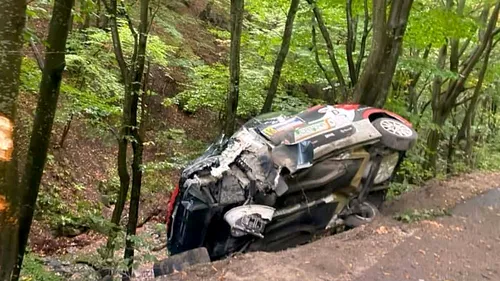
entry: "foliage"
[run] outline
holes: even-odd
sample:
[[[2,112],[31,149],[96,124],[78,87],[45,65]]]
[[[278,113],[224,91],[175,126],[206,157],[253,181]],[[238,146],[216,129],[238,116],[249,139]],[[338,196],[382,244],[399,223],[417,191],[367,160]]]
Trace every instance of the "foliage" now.
[[[109,223],[102,217],[100,208],[96,204],[83,198],[79,198],[73,199],[73,203],[69,204],[61,195],[61,188],[54,184],[50,184],[48,189],[41,189],[37,203],[37,215],[41,220],[46,222],[56,235],[71,235],[85,229],[92,229],[102,233],[106,233]],[[78,191],[83,186],[76,184],[73,188]]]
[[[227,66],[220,64],[210,65],[204,65],[195,67],[193,72],[190,76],[192,83],[187,90],[177,95],[174,100],[174,103],[179,104],[185,111],[193,112],[202,107],[206,107],[219,112],[225,107],[225,98],[227,93],[229,76]],[[257,71],[242,69],[247,75],[241,78],[240,96],[238,107],[238,113],[240,116],[247,117],[257,114],[262,106],[264,99],[261,90],[267,77],[261,77]]]
[[[498,142],[489,143],[476,146],[474,153],[475,157],[476,157],[475,161],[477,164],[477,168],[481,170],[492,171],[496,171],[500,170],[500,147]]]
[[[40,260],[34,253],[28,252],[24,258],[23,267],[21,273],[20,280],[23,281],[62,281],[63,279],[62,277],[52,272],[48,271]]]
[[[66,56],[68,78],[64,80],[61,90],[68,99],[66,110],[61,112],[59,120],[66,120],[71,115],[86,116],[93,124],[102,125],[102,120],[119,116],[123,97],[123,88],[120,75],[113,52],[111,35],[102,29],[94,28],[89,28],[81,31],[72,33],[68,43],[68,49],[71,53]],[[176,49],[165,44],[158,36],[149,36],[147,56],[152,63],[164,68],[168,65],[167,56]],[[120,22],[121,26],[119,30],[125,54],[128,58],[133,55],[133,36],[124,22]],[[105,122],[104,126],[108,126]]]
[[[39,85],[41,80],[41,71],[40,71],[36,61],[27,57],[24,57],[22,62],[20,78],[20,85],[21,91],[29,93],[37,93],[39,89]]]
[[[109,227],[109,222],[101,215],[101,206],[96,202],[88,200],[86,193],[86,186],[81,183],[75,182],[64,182],[48,181],[41,186],[37,202],[36,217],[40,220],[49,225],[56,235],[70,235],[76,231],[88,229],[92,229],[105,234]],[[56,161],[52,155],[48,155],[47,164],[56,178],[71,178],[71,171],[61,167],[59,162]],[[69,194],[71,195],[71,202],[66,201]]]
[[[420,3],[416,2],[408,26],[408,30],[405,36],[405,41],[410,43],[412,45],[422,48],[430,44],[434,46],[438,47],[444,44],[448,38],[468,38],[473,35],[477,27],[476,19],[469,16],[459,16],[456,11],[452,11],[446,10],[443,6],[429,3]]]
[[[396,199],[401,195],[407,192],[414,190],[415,186],[410,184],[404,180],[401,182],[396,182],[398,181],[392,182],[390,184],[386,197],[388,201]]]
[[[425,209],[419,210],[415,209],[413,210],[408,210],[402,213],[399,213],[394,216],[394,219],[401,221],[405,223],[410,223],[419,221],[424,220],[430,220],[434,219],[438,217],[447,216],[451,215],[451,214],[448,210],[444,209]]]
[[[136,252],[134,256],[134,262],[133,266],[134,270],[138,269],[143,264],[156,262],[158,261],[153,250],[155,245],[151,234],[146,233],[142,233],[137,235],[132,235],[127,238],[135,242]],[[121,277],[119,273],[125,272],[128,267],[128,261],[120,257],[115,256],[113,259],[105,262],[100,259],[106,249],[102,247],[97,249],[97,252],[89,255],[83,255],[75,258],[78,261],[89,263],[99,268],[105,267],[109,269],[114,273],[115,277]],[[125,233],[121,232],[117,238],[116,245],[124,245]],[[123,250],[118,248],[117,248],[114,250]]]

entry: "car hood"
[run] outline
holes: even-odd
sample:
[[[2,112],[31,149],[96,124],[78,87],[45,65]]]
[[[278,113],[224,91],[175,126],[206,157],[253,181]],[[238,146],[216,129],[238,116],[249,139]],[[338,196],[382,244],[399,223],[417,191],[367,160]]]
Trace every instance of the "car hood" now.
[[[326,105],[322,105],[313,107],[301,112],[281,112],[262,115],[249,121],[245,126],[248,128],[253,128],[262,135],[273,145],[288,144],[290,145],[313,139],[313,143],[320,140],[318,137],[322,135],[339,136],[345,137],[354,133],[352,123],[356,118],[356,114],[355,110],[348,110]],[[342,129],[342,134],[332,134],[332,131]]]

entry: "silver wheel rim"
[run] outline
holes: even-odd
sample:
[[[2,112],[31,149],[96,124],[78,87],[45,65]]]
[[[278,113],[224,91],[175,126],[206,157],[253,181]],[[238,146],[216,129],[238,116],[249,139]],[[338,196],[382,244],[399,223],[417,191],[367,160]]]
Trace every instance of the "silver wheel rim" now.
[[[352,214],[352,216],[356,217],[361,220],[368,221],[372,221],[375,216],[376,211],[373,208],[369,203],[365,202],[364,202],[360,204],[362,204],[362,205],[369,209],[370,210],[366,213],[370,213],[371,216],[369,217],[365,217],[359,214]],[[347,207],[349,208],[353,208],[349,205],[351,203],[349,203]]]
[[[385,130],[385,131],[397,136],[402,137],[411,137],[413,133],[412,132],[410,128],[400,122],[394,120],[386,119],[385,119],[380,122],[381,127]]]

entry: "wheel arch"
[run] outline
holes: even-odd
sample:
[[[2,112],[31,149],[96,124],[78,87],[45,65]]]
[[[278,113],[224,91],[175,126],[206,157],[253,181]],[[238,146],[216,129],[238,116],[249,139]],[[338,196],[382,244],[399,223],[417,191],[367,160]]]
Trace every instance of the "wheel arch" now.
[[[372,122],[380,118],[389,118],[397,120],[412,128],[413,128],[413,126],[409,121],[397,114],[389,111],[387,110],[375,108],[371,108],[366,110],[365,110],[362,115],[364,119],[369,119],[371,123]]]

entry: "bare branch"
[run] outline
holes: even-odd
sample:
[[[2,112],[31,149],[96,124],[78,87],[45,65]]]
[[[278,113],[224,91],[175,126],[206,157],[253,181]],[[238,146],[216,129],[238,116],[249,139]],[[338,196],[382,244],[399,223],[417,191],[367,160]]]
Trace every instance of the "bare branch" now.
[[[470,38],[466,39],[466,40],[461,47],[460,52],[459,50],[458,58],[461,58],[465,52],[465,51],[469,45],[471,41],[471,38]]]
[[[121,72],[122,76],[125,81],[124,82],[125,87],[129,87],[130,83],[129,82],[130,78],[129,75],[129,71],[125,59],[122,48],[120,36],[118,31],[117,16],[117,0],[110,0],[110,5],[105,4],[106,8],[109,9],[110,18],[111,22],[111,30],[113,45],[115,56]],[[103,3],[107,3],[104,0]]]
[[[495,6],[494,10],[491,14],[488,24],[483,36],[482,35],[483,39],[480,44],[471,57],[468,63],[464,65],[460,73],[459,79],[455,81],[452,85],[450,85],[446,99],[446,103],[449,105],[453,105],[455,100],[461,92],[461,88],[462,89],[471,72],[473,71],[474,67],[480,59],[483,53],[487,47],[487,45],[491,38],[492,33],[497,22],[500,8],[500,1]]]
[[[29,43],[31,48],[33,52],[40,70],[43,71],[44,67],[44,61],[42,56],[33,39],[34,38],[30,38]]]
[[[351,85],[355,85],[357,81],[356,72],[353,56],[354,46],[354,42],[355,40],[353,27],[352,8],[352,0],[347,0],[346,5],[346,10],[347,32],[346,51],[346,55],[348,66],[349,74],[351,82]]]
[[[325,77],[332,89],[332,90],[336,89],[333,87],[335,86],[333,82],[329,76],[327,71],[323,64],[322,63],[319,56],[319,52],[317,46],[317,38],[315,24],[315,19],[313,15],[312,20],[312,40],[313,50],[315,54],[315,59],[318,66],[322,71]]]
[[[319,28],[327,46],[327,52],[331,63],[334,69],[334,71],[337,77],[338,83],[339,81],[341,91],[347,99],[347,92],[345,80],[337,60],[335,56],[333,45],[330,35],[324,21],[320,10],[317,6],[315,0],[306,0],[311,5],[318,24]]]
[[[466,103],[472,99],[474,97],[472,96],[468,97],[464,97],[462,100],[455,103],[454,107],[457,107]]]
[[[128,13],[125,5],[123,1],[121,3],[122,12],[127,21],[128,26],[131,33],[134,39],[134,48],[132,58],[132,68],[131,73],[134,73],[135,71],[136,66],[135,62],[137,61],[138,50],[139,42],[139,36],[133,24],[133,22]]]
[[[369,19],[368,4],[368,0],[364,0],[364,22],[363,33],[360,46],[360,49],[357,62],[356,65],[356,78],[359,78],[361,67],[362,62],[364,58],[366,49],[366,44],[369,33],[371,29],[371,27],[369,27]]]

